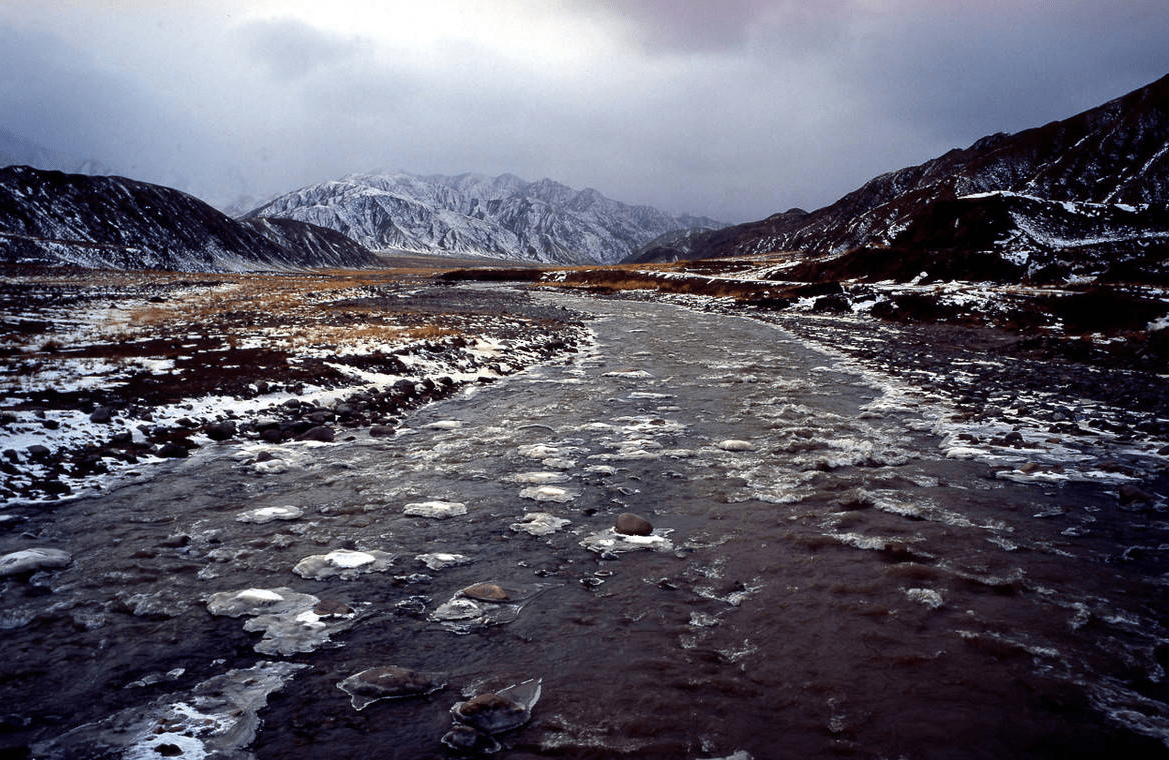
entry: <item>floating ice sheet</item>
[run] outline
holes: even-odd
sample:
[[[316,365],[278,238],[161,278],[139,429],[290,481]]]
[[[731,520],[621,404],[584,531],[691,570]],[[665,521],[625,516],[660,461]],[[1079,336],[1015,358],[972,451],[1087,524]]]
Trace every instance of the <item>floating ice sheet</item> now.
[[[200,683],[189,692],[167,695],[147,705],[128,708],[100,721],[83,725],[57,738],[33,745],[33,755],[44,760],[72,760],[79,757],[118,756],[127,760],[146,760],[170,756],[189,758],[233,758],[243,760],[252,756],[246,749],[254,740],[261,723],[258,713],[266,704],[269,695],[279,689],[306,665],[281,662],[262,662],[249,669],[233,670]]]

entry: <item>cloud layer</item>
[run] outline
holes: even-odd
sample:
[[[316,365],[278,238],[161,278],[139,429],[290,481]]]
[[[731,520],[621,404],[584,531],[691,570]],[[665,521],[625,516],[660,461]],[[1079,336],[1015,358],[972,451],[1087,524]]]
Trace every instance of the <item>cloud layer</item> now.
[[[221,204],[242,193],[269,194],[353,172],[389,167],[418,173],[511,172],[528,179],[549,177],[579,188],[590,186],[621,200],[742,222],[794,206],[813,208],[831,201],[878,173],[916,163],[995,131],[1018,131],[1092,107],[1169,73],[1169,6],[1161,0],[827,0],[815,3],[792,0],[543,0],[396,2],[103,2],[6,0],[0,11],[0,127],[78,157],[93,158],[137,178],[180,186]]]

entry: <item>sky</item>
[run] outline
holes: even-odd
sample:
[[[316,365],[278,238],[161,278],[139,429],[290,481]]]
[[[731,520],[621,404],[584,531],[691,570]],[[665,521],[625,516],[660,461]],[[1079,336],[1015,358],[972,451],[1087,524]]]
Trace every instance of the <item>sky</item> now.
[[[919,163],[994,132],[1013,132],[1074,115],[1169,74],[1169,3],[1164,0],[329,0],[1,0],[0,5],[0,128],[72,157],[92,159],[133,178],[179,187],[221,206],[246,195],[260,198],[353,173],[393,169],[418,174],[511,173],[528,180],[550,178],[578,189],[591,187],[616,200],[739,223],[798,206],[810,210],[830,203],[878,174]]]

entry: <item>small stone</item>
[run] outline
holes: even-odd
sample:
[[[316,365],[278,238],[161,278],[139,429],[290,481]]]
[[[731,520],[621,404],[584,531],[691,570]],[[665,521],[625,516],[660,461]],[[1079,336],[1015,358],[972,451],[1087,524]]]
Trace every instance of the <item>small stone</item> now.
[[[386,425],[378,424],[370,427],[369,432],[370,436],[375,437],[388,437],[395,434],[395,430],[392,426]]]
[[[626,535],[647,536],[652,535],[653,529],[652,524],[640,516],[630,513],[622,513],[617,517],[614,528],[615,532]]]

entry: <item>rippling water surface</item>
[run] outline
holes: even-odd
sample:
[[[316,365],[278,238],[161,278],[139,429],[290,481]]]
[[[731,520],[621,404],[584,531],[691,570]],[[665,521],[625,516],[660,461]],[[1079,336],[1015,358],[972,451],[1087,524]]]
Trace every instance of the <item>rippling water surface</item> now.
[[[660,305],[545,297],[595,315],[596,351],[459,395],[414,414],[396,437],[311,445],[208,447],[146,481],[46,509],[28,508],[27,534],[73,554],[74,565],[4,587],[3,746],[31,743],[34,757],[442,757],[453,705],[476,694],[542,678],[542,693],[526,726],[496,736],[507,757],[1063,757],[1168,755],[1165,521],[1152,510],[1122,508],[1107,484],[1029,484],[1000,479],[977,460],[945,458],[934,431],[942,407],[917,405],[912,389],[885,387],[765,324]],[[362,670],[389,664],[440,675],[444,688],[422,696],[374,702],[357,711],[338,683]],[[625,541],[608,530],[627,511],[651,521],[655,536]],[[506,601],[476,601],[458,592],[481,581],[500,587]],[[7,537],[14,549],[30,544],[28,537]]]

